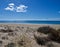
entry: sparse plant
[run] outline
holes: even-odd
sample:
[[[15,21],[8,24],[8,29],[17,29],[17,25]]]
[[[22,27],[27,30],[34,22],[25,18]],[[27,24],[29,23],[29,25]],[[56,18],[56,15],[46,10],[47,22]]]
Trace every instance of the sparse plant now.
[[[5,36],[1,38],[4,40],[9,38]]]
[[[24,41],[22,40],[20,41],[18,41],[18,45],[20,46],[24,46]]]
[[[53,47],[55,46],[51,43],[53,42],[51,42],[47,44],[47,47]]]
[[[15,47],[15,43],[9,43],[9,44],[4,47]]]
[[[9,32],[8,35],[11,36],[15,36],[17,34],[14,32]]]
[[[45,45],[46,41],[44,38],[40,37],[38,37],[34,35],[36,42],[40,45]]]
[[[4,42],[0,41],[0,45],[1,44]]]

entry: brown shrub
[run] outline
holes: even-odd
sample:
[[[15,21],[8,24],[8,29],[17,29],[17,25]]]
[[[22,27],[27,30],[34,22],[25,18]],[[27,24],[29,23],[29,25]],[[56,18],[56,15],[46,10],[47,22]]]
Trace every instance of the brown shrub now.
[[[51,39],[53,41],[60,43],[60,29],[58,30],[52,28],[48,26],[44,27],[39,27],[37,30],[37,32],[42,32],[40,33],[48,34],[49,39]]]
[[[22,40],[20,41],[18,41],[18,45],[21,46],[25,45],[24,44],[24,41]]]
[[[8,34],[9,36],[13,36],[18,35],[14,32],[9,32]]]
[[[48,26],[43,26],[45,27],[39,27],[37,30],[37,31],[45,34],[52,33],[55,31],[56,31],[56,30]]]
[[[4,42],[0,41],[0,45],[1,44]]]
[[[60,29],[56,30],[60,32]]]
[[[9,43],[9,44],[4,47],[15,47],[15,43]]]
[[[2,38],[3,40],[7,39],[8,41],[8,37],[4,36]]]
[[[51,42],[49,42],[45,45],[47,45],[47,47],[54,47],[53,43]]]
[[[53,41],[60,43],[60,35],[58,34],[60,34],[57,30],[56,32],[49,34],[48,37]]]
[[[11,32],[12,32],[14,31],[10,29],[4,30],[6,29],[1,29],[0,32],[6,33]]]
[[[36,41],[39,45],[45,45],[46,41],[47,43],[48,41],[49,40],[43,37],[41,37],[34,35],[34,37]]]

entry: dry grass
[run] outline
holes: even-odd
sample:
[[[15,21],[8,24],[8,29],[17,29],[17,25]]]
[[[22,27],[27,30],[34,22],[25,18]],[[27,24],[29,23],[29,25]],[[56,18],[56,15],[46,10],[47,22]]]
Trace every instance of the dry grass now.
[[[0,42],[1,44],[4,44],[5,47],[55,47],[55,44],[58,45],[58,47],[60,46],[59,44],[60,44],[60,29],[57,29],[57,30],[49,26],[42,26],[42,27],[39,27],[39,28],[37,27],[36,28],[35,27],[33,28],[33,27],[28,27],[27,25],[25,28],[24,26],[19,27],[19,26],[16,26],[16,27],[15,26],[14,27],[10,25],[10,26],[7,26],[7,24],[4,29],[0,29],[0,37],[1,37],[0,40],[3,42]],[[54,42],[54,43],[49,43],[49,42]],[[35,34],[37,32],[37,34]],[[4,26],[3,26],[4,27]],[[38,29],[37,28],[38,28]],[[36,29],[37,29],[37,30]],[[2,38],[2,39],[1,39]]]

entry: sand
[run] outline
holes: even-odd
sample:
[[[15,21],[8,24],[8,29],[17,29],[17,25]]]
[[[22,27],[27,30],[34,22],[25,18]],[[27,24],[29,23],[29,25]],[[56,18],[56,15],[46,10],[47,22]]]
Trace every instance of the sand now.
[[[0,47],[48,47],[47,45],[45,46],[44,45],[42,46],[37,44],[37,43],[34,37],[34,33],[36,32],[39,27],[48,26],[49,26],[55,29],[60,29],[60,25],[56,24],[58,25],[54,24],[0,24]],[[53,46],[56,47],[60,47],[59,43],[57,43],[51,42],[56,45]],[[12,46],[8,46],[8,44],[14,44]],[[44,36],[44,35],[45,34],[41,35]],[[8,31],[10,30],[11,32]],[[53,47],[52,45],[51,47]],[[12,30],[13,31],[11,31],[11,30]],[[58,45],[59,46],[57,46],[57,45]]]

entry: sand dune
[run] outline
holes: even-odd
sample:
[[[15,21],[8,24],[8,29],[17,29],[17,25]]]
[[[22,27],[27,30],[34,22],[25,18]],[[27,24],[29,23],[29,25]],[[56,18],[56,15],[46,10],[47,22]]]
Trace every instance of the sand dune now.
[[[53,40],[49,40],[50,38],[48,37],[48,34],[45,34],[37,31],[38,28],[40,27],[46,27],[48,26],[51,27],[56,30],[60,29],[60,25],[47,25],[47,24],[39,24],[38,25],[36,24],[35,26],[34,24],[0,24],[0,47],[60,47],[60,43],[57,42],[57,40],[56,41],[53,41]],[[40,44],[37,43],[36,38],[38,38],[39,37],[39,41],[41,41],[41,42],[39,42]],[[60,37],[60,35],[57,36]],[[48,30],[48,29],[47,30]],[[35,35],[35,36],[34,35]],[[47,40],[48,40],[48,41]],[[60,40],[59,41],[60,41]],[[44,44],[43,44],[44,43]],[[42,44],[43,44],[43,45]]]

